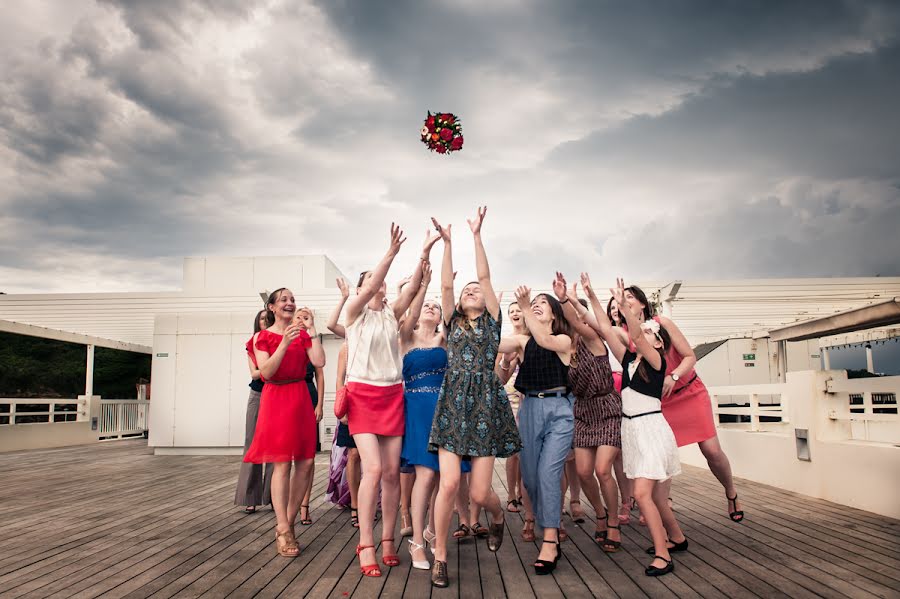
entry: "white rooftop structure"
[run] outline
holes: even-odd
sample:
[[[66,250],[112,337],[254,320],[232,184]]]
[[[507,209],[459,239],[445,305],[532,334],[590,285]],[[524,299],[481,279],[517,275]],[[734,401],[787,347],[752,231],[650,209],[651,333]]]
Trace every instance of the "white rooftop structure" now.
[[[153,342],[154,318],[158,315],[194,313],[252,313],[262,307],[259,293],[283,286],[293,289],[299,302],[313,308],[318,318],[324,319],[340,297],[334,279],[343,275],[336,265],[324,255],[281,257],[214,257],[185,259],[182,290],[166,292],[31,294],[0,295],[0,320],[78,334],[131,345],[130,349],[150,353]],[[693,344],[733,337],[765,336],[769,330],[817,317],[825,316],[900,296],[900,277],[862,277],[856,278],[758,279],[707,281],[637,281],[651,298],[656,298]],[[12,325],[0,323],[0,330],[13,330]],[[505,292],[506,299],[514,297],[511,289]]]

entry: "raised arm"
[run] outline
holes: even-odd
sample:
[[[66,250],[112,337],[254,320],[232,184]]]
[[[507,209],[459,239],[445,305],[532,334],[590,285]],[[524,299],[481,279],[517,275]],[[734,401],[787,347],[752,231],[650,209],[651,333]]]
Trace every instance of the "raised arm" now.
[[[406,240],[399,226],[391,222],[391,239],[388,251],[372,272],[372,276],[364,280],[363,284],[356,296],[347,303],[347,316],[346,321],[348,325],[353,323],[362,312],[364,307],[378,292],[383,284],[388,271],[401,246]]]
[[[411,303],[408,314],[402,320],[399,330],[400,337],[403,342],[407,342],[411,339],[422,310],[428,286],[430,283],[432,273],[430,263],[422,262],[423,277],[418,287],[416,294]]]
[[[523,315],[526,324],[532,336],[539,345],[545,349],[557,352],[563,354],[571,354],[572,349],[571,345],[573,340],[567,335],[554,335],[549,332],[537,321],[536,317],[532,311],[530,294],[532,290],[526,286],[519,286],[516,291],[516,298]]]
[[[291,323],[285,330],[279,345],[271,355],[267,351],[257,348],[254,342],[254,351],[261,376],[266,380],[270,380],[278,370],[289,346],[300,334],[302,327],[298,324]]]
[[[399,320],[407,310],[419,291],[424,274],[424,268],[426,264],[430,264],[430,252],[437,240],[441,238],[440,234],[436,233],[432,234],[430,230],[426,232],[426,238],[422,250],[422,254],[408,285],[401,291],[393,306],[395,317]]]
[[[625,318],[628,328],[628,332],[631,339],[634,343],[637,350],[648,364],[656,370],[660,369],[662,365],[662,358],[656,349],[647,340],[643,332],[641,325],[642,324],[633,313],[627,304],[624,297],[624,283],[621,278],[617,278],[617,283],[616,288],[610,290],[617,303],[619,313]]]
[[[585,323],[578,309],[584,310],[584,315],[588,314],[587,310],[579,303],[576,295],[574,286],[569,290],[564,276],[561,272],[557,272],[553,284],[553,288],[554,292],[562,306],[564,314],[567,320],[577,333],[582,336],[589,345],[593,345],[593,342],[602,344],[602,340],[597,332]]]
[[[454,288],[454,277],[452,257],[451,229],[452,225],[442,226],[432,217],[432,222],[440,235],[444,244],[441,275],[441,298],[443,318],[445,324],[449,324],[449,320],[454,312],[456,304],[456,300]]]
[[[473,220],[466,219],[474,236],[476,267],[476,271],[478,282],[485,300],[486,309],[495,320],[499,319],[500,309],[499,302],[491,282],[490,270],[481,235],[481,229],[486,213],[486,206],[478,209],[477,217]]]
[[[332,312],[326,324],[326,328],[340,338],[344,338],[346,335],[345,326],[337,324],[342,310],[349,297],[349,288],[347,282],[342,278],[337,278],[336,282],[341,294],[341,299]]]
[[[627,346],[616,332],[608,318],[605,310],[594,292],[590,279],[587,273],[581,273],[581,280],[582,286],[592,307],[598,331],[609,346],[614,356],[621,362],[627,349]]]

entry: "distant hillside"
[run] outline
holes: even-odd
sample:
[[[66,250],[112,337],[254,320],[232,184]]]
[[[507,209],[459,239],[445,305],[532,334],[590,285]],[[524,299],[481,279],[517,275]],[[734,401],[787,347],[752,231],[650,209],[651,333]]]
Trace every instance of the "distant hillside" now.
[[[21,398],[35,397],[58,398],[74,398],[84,393],[86,370],[86,347],[82,345],[39,338],[0,332],[0,397]],[[150,380],[151,358],[150,354],[141,354],[98,347],[95,349],[94,372],[94,393],[108,399],[127,399],[136,397],[136,383],[141,379]]]

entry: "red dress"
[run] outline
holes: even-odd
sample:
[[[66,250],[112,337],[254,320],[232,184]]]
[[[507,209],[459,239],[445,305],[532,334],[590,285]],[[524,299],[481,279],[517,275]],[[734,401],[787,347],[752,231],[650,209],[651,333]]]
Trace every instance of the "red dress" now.
[[[244,457],[244,462],[259,463],[287,462],[313,458],[315,454],[316,438],[316,419],[305,380],[308,360],[307,350],[313,343],[306,331],[301,331],[300,336],[290,344],[275,375],[270,379],[266,379],[261,396],[259,413],[253,442]],[[264,329],[257,335],[256,348],[273,355],[281,342],[282,336]]]

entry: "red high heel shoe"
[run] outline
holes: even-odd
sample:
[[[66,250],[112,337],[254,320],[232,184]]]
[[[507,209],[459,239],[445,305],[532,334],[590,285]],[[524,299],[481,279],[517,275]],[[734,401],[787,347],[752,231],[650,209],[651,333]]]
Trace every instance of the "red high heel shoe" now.
[[[383,554],[382,561],[383,564],[389,567],[395,567],[400,565],[399,555],[395,553],[393,554]],[[389,542],[393,543],[395,539],[391,538],[383,538],[381,543]]]
[[[368,577],[380,577],[382,574],[377,563],[366,565],[360,565],[362,575]],[[357,545],[356,550],[356,555],[359,556],[363,550],[371,548],[374,550],[374,545]]]

